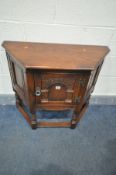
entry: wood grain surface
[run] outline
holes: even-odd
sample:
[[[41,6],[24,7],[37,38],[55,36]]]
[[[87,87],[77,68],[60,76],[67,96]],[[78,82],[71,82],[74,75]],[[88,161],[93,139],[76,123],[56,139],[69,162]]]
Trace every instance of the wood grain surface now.
[[[26,68],[45,69],[54,69],[73,70],[84,70],[84,69],[88,70],[93,70],[105,56],[109,51],[109,48],[106,46],[80,45],[64,44],[60,44],[40,43],[22,42],[4,41],[2,45],[12,57],[11,58],[18,63]]]

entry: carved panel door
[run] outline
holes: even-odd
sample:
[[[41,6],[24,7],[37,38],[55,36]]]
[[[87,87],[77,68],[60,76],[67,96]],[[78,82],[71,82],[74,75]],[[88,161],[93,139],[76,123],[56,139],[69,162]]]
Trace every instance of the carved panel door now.
[[[87,76],[83,75],[83,73],[45,73],[46,72],[41,73],[37,72],[35,76],[35,84],[36,102],[37,104],[42,103],[58,103],[71,104],[75,104],[80,103],[82,98],[84,94],[85,88],[89,77],[87,73]]]

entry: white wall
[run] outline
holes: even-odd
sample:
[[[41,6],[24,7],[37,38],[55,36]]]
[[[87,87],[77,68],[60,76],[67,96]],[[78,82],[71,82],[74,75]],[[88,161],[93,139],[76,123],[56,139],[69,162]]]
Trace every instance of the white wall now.
[[[94,93],[96,95],[116,95],[116,0],[60,0],[0,0],[0,44],[5,40],[35,41],[40,42],[71,43],[84,44],[107,45],[110,47],[111,51],[107,57],[104,64],[97,83]],[[4,51],[2,47],[0,47],[0,94],[11,94],[13,93],[7,64]]]

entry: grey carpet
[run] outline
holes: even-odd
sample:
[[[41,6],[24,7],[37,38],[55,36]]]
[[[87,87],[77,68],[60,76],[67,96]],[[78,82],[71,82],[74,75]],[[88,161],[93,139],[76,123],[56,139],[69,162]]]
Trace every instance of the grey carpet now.
[[[40,128],[36,130],[31,130],[31,129],[21,115],[14,106],[0,106],[0,175],[64,175],[116,175],[116,106],[90,106],[87,112],[84,116],[75,130],[72,130],[68,128]]]

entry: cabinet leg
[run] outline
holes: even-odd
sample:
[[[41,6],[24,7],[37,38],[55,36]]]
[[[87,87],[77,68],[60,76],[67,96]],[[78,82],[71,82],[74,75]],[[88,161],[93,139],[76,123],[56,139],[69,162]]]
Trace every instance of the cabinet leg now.
[[[88,100],[82,107],[80,111],[79,112],[75,110],[77,109],[75,109],[71,122],[71,129],[74,129],[79,121],[80,121],[81,118],[85,112],[87,108],[89,103],[88,104]]]
[[[78,117],[76,113],[74,112],[71,122],[71,127],[69,128],[74,129],[75,129],[77,125],[77,117]]]
[[[23,106],[23,103],[19,96],[18,97],[17,93],[15,93],[16,101],[16,106],[19,106],[17,105]]]
[[[32,117],[29,116],[25,110],[24,107],[23,103],[19,96],[18,97],[17,93],[15,93],[16,101],[16,105],[19,110],[23,115],[26,120],[27,120],[30,125],[32,129],[36,129],[37,128],[37,124],[36,115],[34,111],[35,110],[30,111],[30,112],[32,115]]]
[[[36,114],[32,114],[31,125],[32,129],[36,129],[37,127],[37,125]]]

